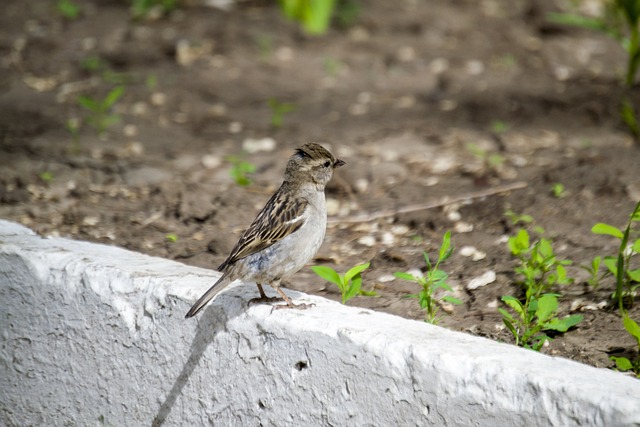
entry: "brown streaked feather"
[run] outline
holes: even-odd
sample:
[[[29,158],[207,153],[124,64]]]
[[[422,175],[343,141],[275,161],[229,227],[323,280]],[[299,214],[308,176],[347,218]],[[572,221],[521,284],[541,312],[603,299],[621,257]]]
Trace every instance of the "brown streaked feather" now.
[[[304,199],[294,199],[281,191],[277,191],[266,204],[249,227],[243,234],[227,259],[218,267],[218,271],[225,271],[228,266],[246,257],[269,247],[299,229],[304,223],[303,213],[309,203]]]

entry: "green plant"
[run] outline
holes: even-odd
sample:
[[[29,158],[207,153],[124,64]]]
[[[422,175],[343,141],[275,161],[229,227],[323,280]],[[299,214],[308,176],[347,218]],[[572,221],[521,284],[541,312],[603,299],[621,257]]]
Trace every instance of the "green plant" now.
[[[627,53],[627,66],[623,81],[625,92],[621,100],[620,115],[622,120],[636,139],[640,139],[640,127],[630,91],[633,86],[640,63],[640,2],[636,0],[612,0],[605,3],[606,7],[602,16],[594,17],[589,17],[571,13],[553,13],[549,15],[549,19],[554,22],[602,32],[616,40]]]
[[[522,228],[516,236],[509,237],[508,246],[512,254],[520,261],[520,265],[514,271],[524,277],[520,284],[525,290],[524,302],[512,296],[503,296],[501,300],[515,312],[515,316],[502,308],[498,309],[502,316],[503,322],[514,337],[517,345],[537,350],[550,338],[543,331],[566,332],[569,328],[576,325],[582,321],[583,315],[573,315],[561,319],[557,317],[558,307],[558,294],[549,292],[555,285],[564,285],[572,283],[573,279],[567,276],[565,266],[572,263],[568,260],[559,261],[556,256],[549,240],[542,238],[531,244],[529,233]]]
[[[268,105],[272,113],[271,118],[271,125],[275,128],[281,128],[283,124],[285,114],[286,114],[295,110],[295,105],[290,103],[281,102],[274,98],[270,98],[268,101]]]
[[[241,186],[249,186],[252,182],[251,178],[248,175],[256,171],[256,166],[251,163],[246,161],[238,156],[229,156],[225,159],[233,165],[230,171],[230,175],[236,183]]]
[[[533,218],[531,215],[525,214],[518,214],[513,211],[509,208],[504,214],[511,222],[513,226],[520,224],[520,223],[525,224],[529,224],[533,222]]]
[[[356,266],[350,269],[343,275],[339,274],[332,268],[324,266],[311,266],[312,270],[320,277],[328,281],[337,285],[341,292],[342,300],[342,304],[344,304],[350,299],[357,295],[373,296],[377,295],[375,291],[365,291],[361,289],[362,280],[361,273],[369,267],[371,263],[365,263]]]
[[[447,231],[444,236],[435,265],[432,265],[426,252],[422,252],[427,266],[427,270],[425,275],[421,277],[417,277],[410,273],[406,272],[397,272],[393,275],[400,279],[410,281],[418,284],[422,286],[422,290],[417,294],[411,294],[406,297],[418,299],[421,308],[425,310],[425,321],[429,323],[436,324],[439,320],[437,316],[440,302],[445,302],[456,305],[463,304],[460,300],[449,295],[438,296],[435,292],[439,289],[443,289],[444,291],[453,292],[453,290],[447,282],[448,274],[439,268],[441,264],[447,260],[452,254],[454,249],[451,245],[451,232]]]
[[[590,273],[591,277],[587,280],[589,285],[595,288],[599,286],[601,280],[606,274],[606,272],[600,275],[600,268],[602,264],[602,258],[603,257],[599,256],[594,257],[589,266],[582,265],[579,267]]]
[[[627,312],[623,312],[623,323],[624,327],[630,335],[635,338],[637,345],[637,349],[638,355],[635,360],[631,360],[625,357],[620,357],[610,356],[610,359],[614,361],[618,370],[624,372],[629,371],[633,371],[636,377],[640,378],[640,327],[637,322],[630,318]]]
[[[632,227],[634,223],[640,222],[640,202],[638,202],[628,221],[625,229],[623,230],[608,224],[602,223],[598,223],[593,226],[591,230],[594,234],[606,235],[614,237],[620,240],[620,243],[617,256],[605,256],[603,261],[608,270],[616,277],[616,290],[614,296],[621,312],[623,311],[625,299],[633,304],[635,290],[640,287],[640,268],[635,269],[631,268],[631,260],[632,256],[640,252],[640,237],[629,244]]]
[[[152,11],[156,10],[161,14],[165,14],[175,9],[178,4],[178,0],[132,0],[131,4],[131,13],[134,19],[141,19],[150,15]]]
[[[491,124],[491,130],[496,134],[501,134],[506,132],[510,127],[508,124],[503,121],[499,120],[494,120]]]
[[[48,184],[54,180],[54,176],[52,172],[48,171],[42,171],[38,176],[42,181]]]
[[[171,243],[174,243],[178,241],[178,237],[177,234],[173,233],[169,233],[165,235],[166,240]]]
[[[566,190],[565,186],[561,183],[554,183],[552,186],[551,190],[552,194],[555,198],[562,198],[566,196]]]
[[[78,96],[78,103],[84,108],[90,112],[90,116],[87,118],[87,122],[101,135],[105,132],[107,128],[121,120],[119,116],[112,113],[112,109],[116,103],[124,93],[124,86],[117,86],[110,91],[103,99],[95,99],[85,95]]]
[[[70,20],[74,20],[80,15],[81,11],[80,6],[75,3],[71,0],[59,0],[56,7],[58,12],[65,18]]]
[[[279,4],[282,11],[287,18],[299,22],[306,33],[317,35],[325,33],[327,30],[336,5],[336,0],[279,0]]]
[[[490,171],[497,171],[501,168],[504,163],[505,159],[501,154],[497,153],[492,153],[487,150],[480,147],[476,144],[470,143],[466,145],[467,150],[473,155],[482,161],[484,165],[484,169]]]

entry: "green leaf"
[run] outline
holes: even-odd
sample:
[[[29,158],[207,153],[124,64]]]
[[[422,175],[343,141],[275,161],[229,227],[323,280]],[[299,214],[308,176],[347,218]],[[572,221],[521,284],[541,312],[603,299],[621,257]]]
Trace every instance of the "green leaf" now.
[[[368,291],[364,290],[360,290],[359,293],[360,295],[373,297],[378,296],[377,292],[374,290]]]
[[[632,250],[636,253],[640,253],[640,239],[639,239],[635,241],[632,246]]]
[[[541,324],[545,323],[557,312],[558,308],[558,302],[556,297],[548,294],[542,296],[538,301],[538,305],[536,311],[536,315],[538,319],[538,323]]]
[[[450,257],[453,251],[451,247],[451,232],[447,231],[443,237],[442,245],[441,245],[439,253],[439,260],[440,262],[445,260]]]
[[[117,86],[109,92],[105,98],[102,103],[102,107],[103,107],[105,111],[109,110],[118,100],[123,94],[125,89],[124,86]]]
[[[352,298],[360,292],[362,280],[359,274],[353,278],[345,291],[342,296],[342,302],[343,304],[347,301]]]
[[[344,278],[345,283],[348,283],[351,279],[365,270],[370,266],[370,265],[369,261],[368,263],[361,264],[354,267],[350,269],[345,273]]]
[[[409,281],[416,282],[418,281],[416,277],[409,273],[405,272],[395,272],[394,275],[396,278]]]
[[[97,112],[99,110],[99,106],[98,102],[88,96],[82,95],[77,98],[78,103],[84,108],[88,110],[93,112]]]
[[[572,327],[578,324],[585,318],[581,315],[574,315],[561,319],[555,318],[548,322],[544,324],[544,330],[554,330],[560,332],[565,332]]]
[[[503,302],[512,308],[519,314],[521,318],[525,318],[524,308],[522,304],[519,300],[514,297],[510,296],[502,296],[501,299]]]
[[[317,275],[326,280],[339,286],[343,285],[340,275],[333,269],[329,267],[323,266],[312,266],[311,268]]]
[[[640,346],[640,326],[625,312],[623,319],[623,324],[626,330],[637,340],[639,348]]]
[[[628,359],[624,357],[620,357],[610,356],[610,359],[614,361],[618,370],[623,372],[628,371],[633,369],[633,365],[631,361]]]
[[[452,304],[457,305],[461,305],[462,303],[462,301],[454,297],[450,296],[447,295],[442,298],[442,301]]]
[[[613,226],[603,223],[597,223],[592,227],[591,232],[595,234],[612,236],[619,239],[623,239],[623,232],[619,229]]]
[[[562,13],[549,13],[546,18],[551,22],[564,25],[574,26],[582,28],[600,31],[605,33],[609,33],[608,27],[604,21],[598,18],[592,18],[576,14]]]
[[[603,261],[608,270],[615,276],[617,273],[617,257],[606,256]]]
[[[640,269],[636,269],[634,270],[628,270],[627,273],[630,279],[635,282],[640,282]]]

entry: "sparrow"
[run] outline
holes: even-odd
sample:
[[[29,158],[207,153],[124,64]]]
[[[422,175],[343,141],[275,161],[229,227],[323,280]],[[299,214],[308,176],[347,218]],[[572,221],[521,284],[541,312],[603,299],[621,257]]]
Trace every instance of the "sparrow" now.
[[[208,302],[235,280],[255,282],[261,297],[253,301],[271,301],[277,298],[268,298],[263,289],[262,284],[268,284],[277,291],[287,305],[276,305],[275,308],[293,308],[304,309],[310,306],[306,304],[295,304],[280,288],[281,281],[291,276],[303,267],[316,254],[325,236],[327,217],[324,189],[332,177],[334,169],[343,166],[345,162],[335,157],[321,145],[314,143],[309,143],[298,147],[288,161],[285,169],[283,182],[240,238],[228,257],[217,269],[223,274],[196,302],[186,314],[186,318],[191,318],[206,306]]]

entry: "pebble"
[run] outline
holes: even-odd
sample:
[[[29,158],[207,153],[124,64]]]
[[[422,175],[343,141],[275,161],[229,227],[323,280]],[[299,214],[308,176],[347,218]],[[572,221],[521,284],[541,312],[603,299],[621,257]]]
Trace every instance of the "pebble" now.
[[[201,161],[203,166],[207,169],[214,169],[218,167],[222,164],[222,161],[220,157],[210,154],[208,154],[203,156]]]
[[[472,246],[465,246],[460,249],[459,253],[463,256],[467,257],[471,257],[473,261],[478,261],[483,259],[486,257],[486,253]]]
[[[386,232],[382,234],[381,243],[386,246],[391,246],[395,243],[395,239],[394,235],[390,232]]]
[[[242,122],[234,121],[229,123],[229,128],[228,126],[229,133],[233,134],[237,134],[241,132],[243,128]]]
[[[387,283],[395,280],[396,279],[395,276],[388,274],[387,274],[379,277],[377,278],[378,282],[383,283]]]
[[[468,283],[466,287],[468,290],[472,290],[480,288],[485,286],[496,281],[496,275],[495,271],[490,270],[473,279]]]
[[[358,243],[365,246],[372,247],[376,244],[376,240],[374,236],[370,235],[366,235],[368,236],[363,236],[358,239]]]
[[[467,233],[473,231],[474,227],[473,224],[472,224],[465,222],[461,221],[454,224],[454,231],[458,233]]]
[[[273,138],[269,137],[258,139],[249,138],[244,140],[242,144],[243,149],[249,153],[252,154],[260,152],[269,152],[273,151],[276,147],[276,142]]]
[[[392,233],[397,236],[407,235],[409,232],[409,227],[405,225],[401,224],[397,225],[395,225],[391,227],[391,233]]]
[[[157,106],[164,106],[166,103],[167,98],[166,94],[159,92],[155,92],[151,95],[150,100],[152,105]]]
[[[335,216],[339,214],[340,212],[340,203],[338,200],[331,198],[327,198],[326,202],[327,214],[329,216]]]

